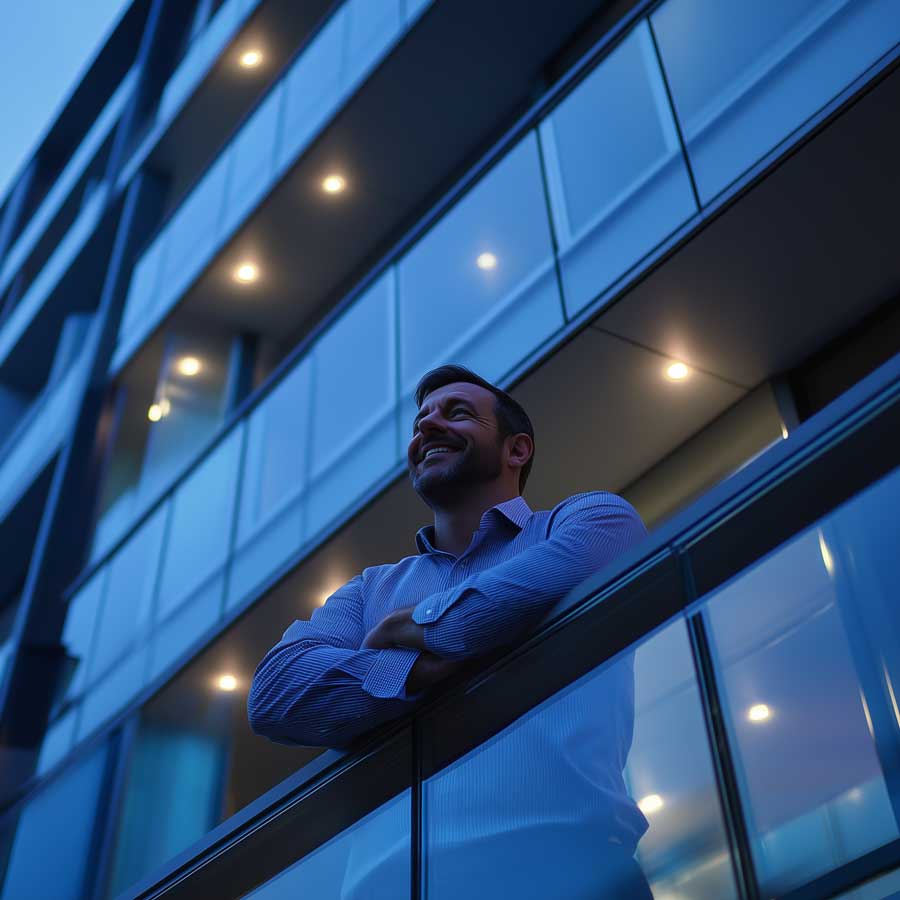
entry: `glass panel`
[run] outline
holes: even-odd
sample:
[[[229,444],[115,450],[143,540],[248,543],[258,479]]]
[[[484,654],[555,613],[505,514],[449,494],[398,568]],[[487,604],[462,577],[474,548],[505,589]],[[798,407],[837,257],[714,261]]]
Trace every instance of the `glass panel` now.
[[[885,875],[879,877],[847,892],[835,896],[834,900],[896,900],[900,891],[900,871],[896,870]]]
[[[300,547],[303,538],[308,455],[311,376],[311,361],[307,356],[284,378],[250,416],[237,531],[237,551],[233,565],[229,590],[229,603],[236,602]]]
[[[103,673],[107,667],[142,635],[150,619],[152,601],[158,572],[168,505],[164,505],[148,519],[120,549],[110,562],[106,598],[99,619],[98,631],[90,668],[90,679]]]
[[[100,604],[104,594],[109,569],[105,566],[86,583],[70,602],[62,637],[62,642],[69,660],[60,691],[58,702],[74,697],[83,689],[93,640],[99,615]]]
[[[190,712],[194,720],[190,726],[143,713],[129,766],[113,858],[107,896],[111,898],[198,839],[217,823],[223,773],[227,757],[224,736],[229,715],[230,695],[209,691],[206,704],[192,704]]]
[[[373,65],[393,42],[401,26],[400,0],[348,0],[346,5],[348,21],[348,46],[349,78],[354,79],[360,76]]]
[[[428,369],[451,361],[467,365],[489,380],[496,381],[563,324],[546,204],[542,185],[536,137],[531,133],[453,208],[398,265],[399,281],[402,389],[405,400],[403,424],[411,429],[414,412],[410,398],[417,381]]]
[[[313,350],[314,382],[312,418],[311,480],[309,506],[309,533],[313,534],[330,522],[397,461],[397,425],[395,413],[395,270],[389,270],[320,339]]]
[[[229,177],[223,232],[228,232],[245,218],[246,214],[270,188],[273,173],[284,90],[280,83],[268,95],[244,125],[231,143],[229,151],[232,159]]]
[[[165,339],[165,348],[154,393],[151,399],[155,412],[142,404],[138,412],[143,419],[150,419],[140,478],[140,493],[143,498],[154,495],[161,485],[172,479],[218,429],[224,418],[231,361],[231,339],[226,335],[206,335],[183,333],[168,333]],[[146,399],[134,397],[139,402]]]
[[[687,145],[702,203],[709,200],[828,102],[877,59],[895,45],[900,35],[900,6],[893,0],[794,0],[788,4],[779,0],[669,0],[651,18]]]
[[[233,430],[211,454],[192,473],[174,494],[171,523],[164,559],[158,604],[157,621],[161,621],[194,593],[216,587],[221,597],[222,568],[229,550],[241,445],[244,429],[242,425]]]
[[[27,802],[19,819],[2,893],[3,900],[18,900],[22,898],[52,895],[57,900],[79,900],[84,890],[93,838],[95,821],[107,762],[108,749],[105,745],[50,784]],[[76,815],[77,827],[73,827],[73,815]]]
[[[541,125],[540,133],[545,153],[567,310],[574,315],[697,211],[691,185],[648,26],[642,22]]]
[[[120,330],[120,336],[133,330],[137,324],[145,318],[148,312],[154,308],[158,295],[161,271],[166,244],[164,232],[144,252],[133,271]]]
[[[256,900],[292,900],[297,897],[336,898],[343,900],[374,900],[388,897],[399,900],[410,896],[410,875],[411,793],[407,790],[335,837],[247,896]]]
[[[42,743],[37,765],[37,774],[41,776],[51,769],[70,750],[75,738],[75,728],[79,710],[76,706],[48,727]]]
[[[460,896],[542,898],[650,897],[648,881],[656,898],[676,895],[701,900],[722,900],[736,895],[685,622],[677,620],[632,651],[579,680],[434,777],[424,785],[425,894],[433,900]]]
[[[342,95],[343,52],[346,15],[346,8],[342,7],[332,17],[292,66],[284,80],[286,96],[284,144],[279,161],[280,165],[293,159],[321,127],[339,103]]]
[[[760,879],[768,892],[780,893],[820,875],[898,837],[897,806],[900,778],[895,761],[900,758],[895,685],[900,675],[900,618],[896,603],[900,582],[896,551],[900,543],[900,469],[746,571],[708,599],[706,614],[716,658]]]
[[[86,690],[81,705],[81,713],[79,718],[76,739],[80,740],[91,733],[110,718],[120,712],[128,703],[132,701],[147,681],[147,673],[149,649],[146,644],[130,652],[103,677],[96,683]]]

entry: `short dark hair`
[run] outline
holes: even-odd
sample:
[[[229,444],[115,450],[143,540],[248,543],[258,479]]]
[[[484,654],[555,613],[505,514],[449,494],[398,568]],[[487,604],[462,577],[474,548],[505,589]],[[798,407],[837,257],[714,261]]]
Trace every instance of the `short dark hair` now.
[[[429,371],[420,380],[415,391],[415,400],[417,407],[421,407],[422,403],[428,394],[449,384],[458,382],[475,384],[493,393],[495,397],[495,415],[501,439],[520,433],[528,434],[534,445],[534,431],[530,419],[522,406],[507,393],[467,368],[459,365],[445,365]],[[523,491],[531,470],[534,458],[533,454],[520,471],[519,490]]]

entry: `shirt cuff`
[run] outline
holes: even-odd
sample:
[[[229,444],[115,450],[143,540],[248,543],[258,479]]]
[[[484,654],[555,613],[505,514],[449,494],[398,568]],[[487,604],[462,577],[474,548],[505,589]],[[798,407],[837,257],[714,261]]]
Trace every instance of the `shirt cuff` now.
[[[362,683],[363,690],[376,698],[405,700],[412,699],[406,692],[406,681],[412,668],[419,656],[421,651],[411,648],[388,648],[380,651],[377,658]]]

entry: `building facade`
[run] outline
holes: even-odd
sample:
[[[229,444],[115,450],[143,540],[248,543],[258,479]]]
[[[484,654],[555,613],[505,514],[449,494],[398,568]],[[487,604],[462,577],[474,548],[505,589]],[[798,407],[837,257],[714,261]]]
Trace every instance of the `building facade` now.
[[[900,4],[893,0],[564,0],[133,0],[0,208],[0,898],[410,897],[513,896],[583,897],[571,871],[590,862],[591,841],[560,836],[540,815],[566,783],[540,753],[541,742],[577,714],[590,743],[592,698],[627,660],[634,668],[634,734],[624,776],[649,825],[636,854],[656,898],[895,897],[900,869],[900,564],[900,251]],[[285,631],[364,567],[408,556],[429,513],[407,486],[405,456],[418,377],[444,362],[459,362],[512,391],[536,425],[536,463],[524,497],[537,510],[582,490],[610,489],[634,503],[650,530],[645,541],[560,602],[531,639],[343,751],[280,746],[251,733],[246,694],[256,664]],[[461,820],[476,833],[499,804],[537,826],[498,845],[456,844]]]

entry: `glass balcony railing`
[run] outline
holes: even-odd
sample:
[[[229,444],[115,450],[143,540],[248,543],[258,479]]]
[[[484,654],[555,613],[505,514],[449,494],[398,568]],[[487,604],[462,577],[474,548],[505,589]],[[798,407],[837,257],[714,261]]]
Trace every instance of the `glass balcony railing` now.
[[[4,259],[0,275],[0,295],[5,291],[44,233],[50,223],[54,220],[104,143],[111,134],[133,92],[137,74],[132,68],[123,80],[48,192],[46,196]]]
[[[0,521],[6,516],[36,476],[57,452],[75,417],[87,374],[88,359],[82,353],[61,377],[44,389],[0,448]]]
[[[346,0],[275,85],[157,235],[136,265],[111,369],[118,370],[199,275],[227,239],[231,236],[373,67],[395,45],[421,7],[404,11],[403,0]],[[221,7],[216,17],[236,15],[234,2]]]
[[[166,865],[161,860],[187,847],[180,839],[196,825],[198,798],[216,795],[225,753],[216,724],[231,708],[209,709],[182,731],[167,722],[139,731],[130,758],[109,896],[249,896],[266,900],[303,894],[352,898],[421,896],[526,897],[638,897],[645,882],[655,898],[826,897],[888,898],[895,888],[900,856],[900,737],[895,696],[900,658],[900,617],[894,599],[900,586],[900,471],[896,447],[887,440],[900,423],[900,367],[896,360],[774,454],[746,469],[740,480],[685,513],[554,611],[531,642],[469,683],[458,683],[402,721],[360,741],[354,753],[325,753]],[[145,840],[152,827],[156,873],[135,884],[149,855]],[[28,862],[26,851],[10,862],[14,874]],[[179,789],[190,772],[194,795]],[[864,471],[847,463],[863,457],[870,467]]]

